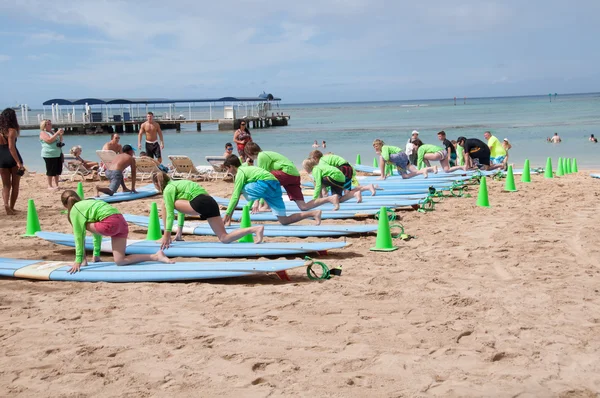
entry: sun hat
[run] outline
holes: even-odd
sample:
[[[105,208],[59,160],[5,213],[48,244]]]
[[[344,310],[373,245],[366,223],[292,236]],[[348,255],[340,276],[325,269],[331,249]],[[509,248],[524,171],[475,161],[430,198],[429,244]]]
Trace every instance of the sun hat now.
[[[414,134],[418,135],[420,133],[416,130],[413,130],[411,135],[416,135]]]
[[[508,138],[504,138],[503,141],[507,141],[508,142],[509,141]]]

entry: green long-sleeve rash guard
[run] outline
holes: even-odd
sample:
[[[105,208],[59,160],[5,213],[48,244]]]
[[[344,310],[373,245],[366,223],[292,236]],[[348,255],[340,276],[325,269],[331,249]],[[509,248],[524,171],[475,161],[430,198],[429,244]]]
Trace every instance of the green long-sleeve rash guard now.
[[[208,195],[208,192],[201,186],[193,181],[185,180],[170,180],[163,191],[163,197],[166,213],[166,224],[165,228],[167,232],[171,232],[174,220],[175,203],[178,199],[191,201],[199,195]],[[182,228],[184,221],[184,217],[180,215],[178,225]]]

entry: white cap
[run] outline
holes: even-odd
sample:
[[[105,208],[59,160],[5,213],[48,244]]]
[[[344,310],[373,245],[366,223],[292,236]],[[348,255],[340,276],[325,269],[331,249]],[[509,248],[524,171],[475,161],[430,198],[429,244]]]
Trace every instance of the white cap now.
[[[508,138],[504,138],[503,141],[509,141]]]
[[[418,135],[420,133],[416,130],[413,130],[412,133],[412,135],[416,135],[414,134]]]

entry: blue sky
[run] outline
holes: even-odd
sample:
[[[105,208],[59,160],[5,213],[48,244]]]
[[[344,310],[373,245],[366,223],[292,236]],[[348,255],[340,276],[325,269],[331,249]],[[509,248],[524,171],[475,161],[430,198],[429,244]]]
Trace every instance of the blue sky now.
[[[0,0],[0,71],[3,77],[0,93],[0,107],[24,102],[35,108],[49,98],[129,97],[202,98],[228,96],[256,96],[264,90],[282,98],[287,103],[496,96],[600,91],[600,54],[597,40],[600,35],[600,0],[554,1],[460,1],[435,0],[421,1],[338,0],[268,1],[259,0],[210,2],[191,0],[147,1],[105,0]]]

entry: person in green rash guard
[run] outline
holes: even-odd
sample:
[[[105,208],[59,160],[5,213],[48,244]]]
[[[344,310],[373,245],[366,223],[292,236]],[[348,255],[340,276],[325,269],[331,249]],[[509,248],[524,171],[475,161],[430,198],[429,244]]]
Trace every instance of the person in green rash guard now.
[[[376,139],[373,143],[373,147],[379,156],[379,164],[381,176],[380,176],[379,180],[384,180],[388,177],[385,174],[385,164],[388,163],[393,164],[397,169],[400,175],[404,179],[408,179],[423,174],[425,179],[428,177],[428,173],[431,172],[437,173],[437,168],[424,168],[420,170],[410,163],[409,157],[398,147],[386,145],[382,140]]]
[[[376,190],[375,185],[371,184],[364,186],[360,186],[357,182],[355,169],[343,158],[335,154],[331,154],[324,155],[320,150],[312,150],[309,155],[309,159],[315,159],[318,163],[322,163],[336,168],[344,174],[345,180],[344,189],[347,191],[353,191],[352,187],[353,179],[356,183],[355,189],[362,191],[360,192],[370,191],[372,196],[376,196]]]
[[[203,187],[193,181],[185,180],[171,180],[165,172],[152,174],[152,180],[157,190],[163,194],[163,200],[162,211],[164,230],[161,246],[163,249],[168,248],[171,242],[171,235],[174,218],[174,210],[177,209],[179,213],[178,222],[178,227],[175,239],[182,240],[182,228],[184,224],[184,214],[199,216],[202,220],[206,220],[218,238],[221,243],[229,243],[238,240],[247,234],[255,234],[257,238],[256,243],[262,243],[264,232],[264,225],[238,229],[230,233],[226,232],[218,204],[207,192]]]
[[[325,163],[320,162],[314,158],[308,158],[303,161],[303,167],[306,172],[311,173],[314,181],[314,191],[313,198],[319,198],[326,193],[326,188],[330,188],[332,194],[339,195],[340,197],[340,203],[356,197],[358,203],[362,203],[362,196],[360,188],[356,188],[344,194],[345,184],[345,175],[338,169]]]
[[[167,258],[162,249],[151,255],[142,254],[132,255],[125,255],[128,233],[128,224],[118,210],[104,201],[91,199],[83,200],[73,190],[65,190],[61,196],[61,201],[67,210],[68,214],[68,219],[73,228],[75,242],[76,258],[74,263],[68,272],[72,274],[79,271],[80,267],[88,265],[85,250],[85,239],[86,231],[90,231],[93,235],[93,247],[94,262],[100,262],[100,252],[103,235],[111,237],[114,262],[119,266],[123,266],[146,261],[157,261],[171,264],[175,262]]]
[[[413,141],[413,143],[417,150],[417,154],[418,158],[417,162],[417,166],[422,168],[426,166],[430,168],[430,161],[439,161],[443,169],[447,173],[452,172],[456,170],[462,170],[463,168],[459,166],[450,167],[449,162],[449,158],[447,150],[437,146],[428,144],[423,144],[421,140],[417,139]],[[437,171],[437,167],[435,167],[436,173]]]
[[[452,140],[451,142],[454,146],[455,147],[457,156],[456,161],[456,165],[459,166],[464,166],[464,149],[462,146],[458,145],[456,140]]]
[[[315,210],[287,215],[285,205],[283,201],[281,186],[277,178],[267,171],[261,168],[253,166],[246,166],[242,168],[240,160],[237,156],[232,155],[225,159],[224,165],[234,177],[234,189],[223,222],[228,226],[231,222],[231,216],[237,206],[241,193],[245,196],[247,200],[254,200],[263,199],[267,203],[278,220],[283,225],[288,225],[302,220],[308,218],[314,218],[318,226],[321,222],[321,210]],[[253,212],[257,211],[259,204],[254,203],[253,208]]]
[[[319,206],[325,203],[331,203],[336,211],[339,209],[339,196],[334,195],[324,198],[319,198],[306,202],[302,192],[300,175],[294,164],[286,157],[276,152],[262,150],[259,145],[253,142],[249,142],[245,147],[245,151],[248,158],[255,160],[256,166],[270,172],[280,183],[285,190],[290,200],[295,202],[299,209],[305,211]]]

